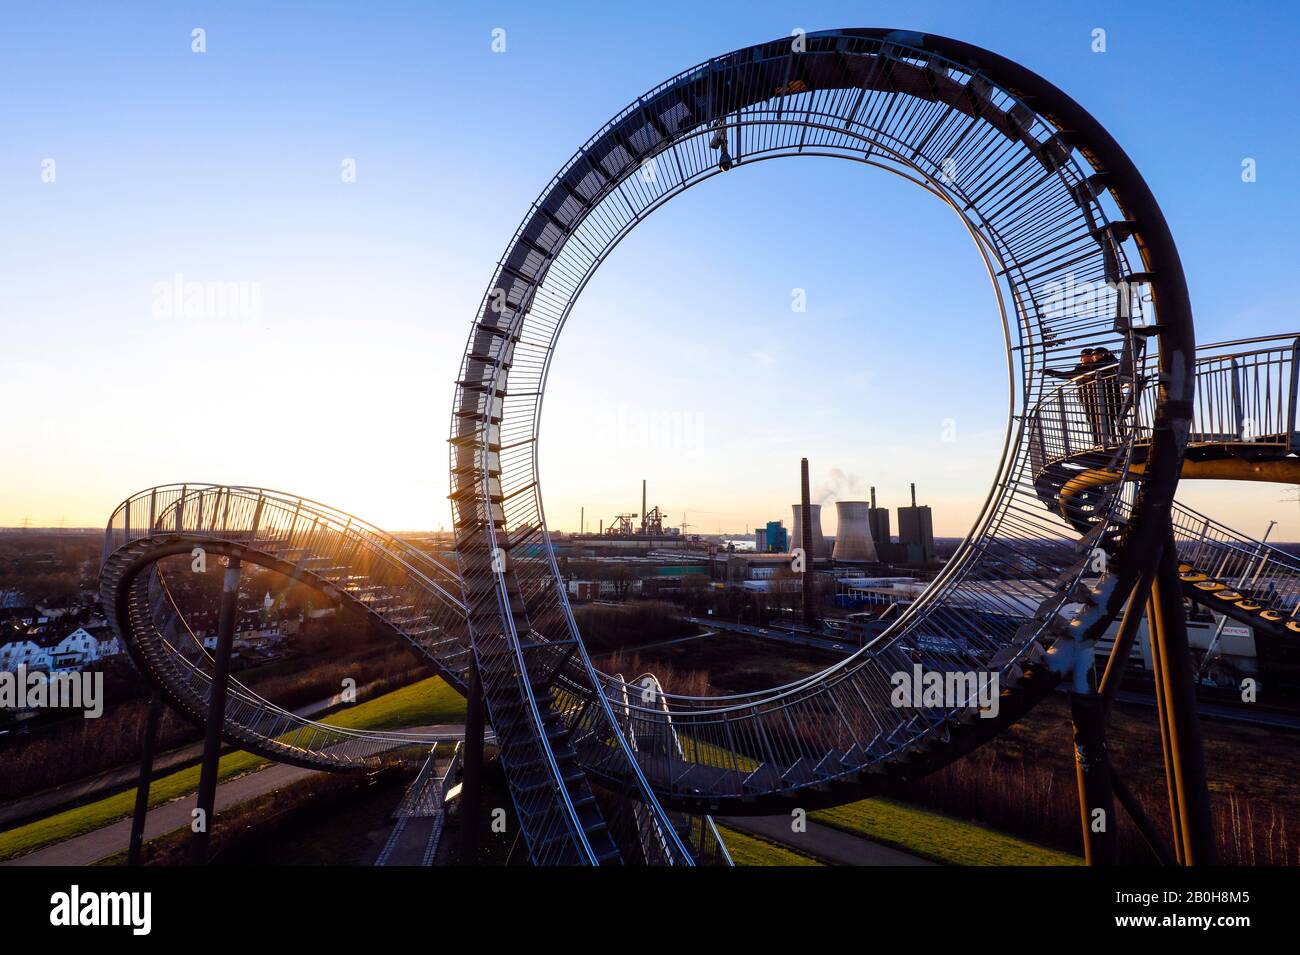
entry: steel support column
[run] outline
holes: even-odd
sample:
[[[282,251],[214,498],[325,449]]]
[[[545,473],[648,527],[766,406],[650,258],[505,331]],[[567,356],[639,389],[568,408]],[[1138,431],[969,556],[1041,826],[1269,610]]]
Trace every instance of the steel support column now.
[[[159,693],[155,690],[150,696],[141,746],[141,759],[132,824],[128,845],[128,866],[137,866],[141,864],[143,839],[157,738],[163,706]]]
[[[202,828],[193,833],[191,845],[191,863],[197,865],[206,864],[213,820],[221,744],[221,733],[229,684],[230,662],[236,619],[241,563],[239,557],[231,556],[227,560],[219,613],[217,646],[215,650],[200,779],[196,808],[201,812]]]
[[[474,666],[466,698],[467,705],[462,770],[460,856],[461,865],[477,864],[479,824],[481,820],[481,803],[485,724],[484,703],[480,675]]]
[[[1195,687],[1174,542],[1169,529],[1151,594],[1151,624],[1152,656],[1160,661],[1157,685],[1163,689],[1162,717],[1165,727],[1161,737],[1167,740],[1166,762],[1170,785],[1170,804],[1176,813],[1177,839],[1181,844],[1183,863],[1187,865],[1214,864],[1215,850],[1208,792],[1196,704]]]
[[[1169,852],[1161,835],[1147,816],[1140,803],[1119,774],[1112,768],[1111,782],[1116,797],[1125,809],[1161,865],[1174,865],[1175,861]]]
[[[1071,712],[1076,764],[1076,773],[1085,861],[1089,866],[1116,865],[1118,858],[1111,772],[1105,738],[1106,700],[1097,693],[1071,693]]]

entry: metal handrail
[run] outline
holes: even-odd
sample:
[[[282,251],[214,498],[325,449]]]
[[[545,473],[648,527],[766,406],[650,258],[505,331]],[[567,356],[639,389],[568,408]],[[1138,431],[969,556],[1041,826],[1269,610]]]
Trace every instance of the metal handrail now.
[[[1297,382],[1300,378],[1300,338],[1293,333],[1209,345],[1198,349],[1195,360],[1196,396],[1188,444],[1243,444],[1258,449],[1281,445],[1293,451],[1297,434]],[[1040,452],[1039,469],[1079,459],[1083,454],[1108,448],[1107,443],[1096,440],[1096,414],[1086,407],[1080,389],[1102,387],[1092,371],[1050,390],[1030,415],[1030,423],[1045,452],[1049,434],[1055,434],[1054,454]],[[1137,382],[1135,444],[1149,444],[1154,428],[1154,410],[1159,383],[1152,358],[1147,357],[1134,376],[1117,376],[1114,380],[1125,389],[1124,402],[1133,401],[1127,390]],[[1226,351],[1229,347],[1270,343],[1285,342],[1273,347]],[[1102,408],[1100,413],[1113,413],[1117,408]]]

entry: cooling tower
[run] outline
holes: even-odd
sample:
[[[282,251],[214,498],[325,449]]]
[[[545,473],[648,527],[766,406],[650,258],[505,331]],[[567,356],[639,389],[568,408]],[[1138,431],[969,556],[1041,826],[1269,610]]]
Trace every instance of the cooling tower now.
[[[853,562],[873,562],[878,559],[870,524],[870,503],[863,501],[843,501],[836,503],[838,522],[838,526],[833,554],[834,561]]]
[[[813,543],[812,548],[814,558],[825,558],[829,556],[829,550],[822,532],[820,512],[822,505],[810,504]],[[801,505],[797,503],[793,505],[793,531],[789,539],[791,547],[802,547],[802,534]]]

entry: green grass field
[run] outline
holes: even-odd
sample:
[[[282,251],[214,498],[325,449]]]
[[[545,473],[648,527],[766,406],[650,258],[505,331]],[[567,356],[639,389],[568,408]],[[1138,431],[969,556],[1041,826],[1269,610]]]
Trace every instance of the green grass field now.
[[[439,678],[433,677],[330,715],[328,724],[351,729],[385,730],[420,725],[463,722],[465,709],[463,698]],[[106,798],[58,813],[0,834],[0,861],[97,829],[130,815],[134,809],[135,789],[130,789]],[[197,765],[156,779],[150,787],[149,806],[154,807],[197,790],[200,770]],[[267,759],[238,750],[220,759],[219,779],[226,779],[268,766]]]
[[[871,799],[809,814],[819,822],[947,865],[1080,865],[1080,857],[1034,845],[979,825],[884,799]],[[330,724],[346,728],[379,730],[464,721],[464,699],[440,679],[431,678],[331,715]],[[0,861],[100,828],[130,815],[136,794],[133,789],[37,821],[0,834]],[[730,828],[720,827],[735,863],[747,866],[803,866],[823,864],[817,860],[794,850]],[[150,790],[150,806],[156,806],[196,791],[200,769],[195,766],[156,779]],[[220,779],[226,779],[262,768],[268,761],[243,751],[227,754],[220,762]]]
[[[809,818],[826,825],[947,865],[1003,865],[1058,866],[1082,865],[1081,857],[1035,845],[974,823],[956,819],[927,810],[884,799],[875,798],[810,813]]]
[[[345,728],[375,730],[396,729],[420,725],[463,723],[465,716],[465,700],[460,694],[439,678],[432,677],[347,709],[333,713],[326,719],[329,724]]]

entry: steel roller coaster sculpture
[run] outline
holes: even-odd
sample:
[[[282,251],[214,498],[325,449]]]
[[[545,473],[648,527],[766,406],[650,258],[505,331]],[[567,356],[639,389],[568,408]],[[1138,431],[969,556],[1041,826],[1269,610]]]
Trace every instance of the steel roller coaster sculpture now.
[[[1184,616],[1184,594],[1248,623],[1284,647],[1300,637],[1300,561],[1174,503],[1179,475],[1295,481],[1296,336],[1197,348],[1183,267],[1159,206],[1131,161],[1094,118],[1043,78],[1000,56],[952,39],[879,28],[799,34],[719,56],[671,78],[630,103],[576,151],[532,205],[508,244],[472,324],[456,387],[449,437],[455,560],[441,560],[342,511],[267,489],[192,484],[152,488],[122,503],[108,525],[101,585],[105,606],[139,667],[173,707],[236,745],[280,760],[337,771],[366,766],[392,746],[437,742],[420,735],[350,731],[290,714],[238,683],[185,627],[156,564],[193,547],[282,571],[349,603],[418,651],[470,702],[465,788],[476,787],[483,718],[492,726],[527,853],[535,864],[691,864],[730,861],[708,814],[760,814],[839,804],[898,787],[954,760],[1003,730],[1064,681],[1071,690],[1085,850],[1090,862],[1115,861],[1114,825],[1099,834],[1087,822],[1119,797],[1162,859],[1190,864],[1214,858]],[[542,398],[559,334],[590,277],[623,237],[662,204],[708,178],[768,159],[798,156],[848,159],[902,176],[949,206],[967,229],[991,279],[1007,354],[1008,418],[1002,457],[975,526],[933,584],[880,637],[849,658],[814,676],[762,692],[701,698],[675,695],[643,679],[632,686],[592,666],[569,606],[545,523],[537,457]],[[1107,711],[1144,612],[1148,613],[1172,813],[1168,846],[1111,772],[1103,735]],[[971,706],[894,706],[890,674],[918,664],[927,672],[979,671],[999,677],[997,717]],[[1105,348],[1113,358],[1104,377],[1060,382],[1048,372],[1073,365],[1081,347]],[[1108,667],[1094,671],[1094,642],[1121,619]]]

